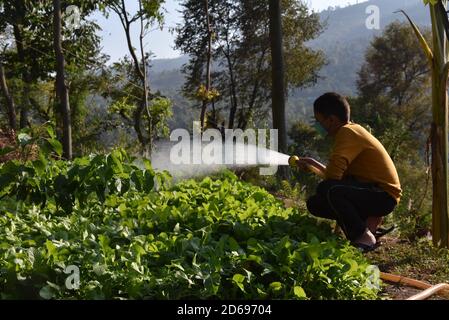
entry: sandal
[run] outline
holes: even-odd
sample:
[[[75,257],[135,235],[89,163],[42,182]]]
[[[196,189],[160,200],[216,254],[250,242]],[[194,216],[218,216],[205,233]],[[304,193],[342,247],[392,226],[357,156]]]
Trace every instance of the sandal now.
[[[385,228],[379,227],[376,231],[374,235],[376,238],[376,240],[390,233],[394,230],[395,230],[396,226],[394,225],[389,228]]]
[[[369,245],[361,243],[351,243],[352,245],[358,249],[363,253],[371,252],[372,251],[376,249],[381,245],[378,243],[371,245]]]

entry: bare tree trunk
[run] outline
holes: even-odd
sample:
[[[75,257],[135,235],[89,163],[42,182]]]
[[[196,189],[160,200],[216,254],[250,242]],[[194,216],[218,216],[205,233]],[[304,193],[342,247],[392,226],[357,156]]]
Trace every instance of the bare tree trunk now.
[[[17,124],[15,106],[14,100],[11,94],[10,94],[8,86],[6,80],[5,72],[2,64],[0,61],[0,84],[2,92],[6,100],[7,104],[7,112],[9,123],[10,128],[15,131],[17,128]]]
[[[148,146],[146,151],[151,152],[153,145],[153,136],[152,119],[151,114],[149,108],[149,85],[147,68],[147,64],[146,57],[144,52],[144,48],[143,41],[145,34],[144,23],[144,19],[142,15],[140,18],[141,29],[140,30],[140,48],[142,63],[142,67],[144,76],[143,80],[144,92],[144,104],[145,110],[147,114],[148,120]],[[142,0],[139,0],[139,7],[142,11]]]
[[[201,132],[205,131],[204,130],[205,124],[205,116],[207,108],[207,100],[203,100],[202,102],[201,115],[200,113],[201,128]]]
[[[139,76],[142,81],[143,81],[145,76],[143,71],[140,67],[139,64],[139,60],[135,51],[134,47],[132,46],[132,42],[130,32],[131,21],[129,20],[127,10],[126,12],[126,8],[125,1],[123,0],[121,1],[122,5],[122,8],[121,6],[122,11],[121,13],[123,17],[123,19],[122,23],[125,29],[125,31],[127,42],[128,49],[132,57],[137,75]]]
[[[235,116],[237,111],[238,103],[237,95],[236,90],[236,85],[234,75],[234,71],[229,54],[226,55],[226,56],[228,64],[228,68],[229,72],[231,89],[231,108],[229,118],[228,128],[230,129],[234,129]]]
[[[53,22],[54,32],[54,47],[56,58],[56,68],[57,74],[56,78],[57,96],[60,104],[63,126],[63,138],[62,136],[63,152],[64,158],[68,160],[72,160],[72,147],[71,124],[71,118],[68,89],[65,82],[65,60],[62,47],[62,33],[61,10],[61,0],[53,0],[54,12]]]
[[[240,117],[238,128],[245,130],[248,124],[248,121],[252,119],[251,118],[253,113],[256,108],[257,99],[259,94],[261,83],[260,79],[256,78],[254,81],[253,89],[251,95],[248,105],[248,109],[245,114],[244,116]],[[264,50],[261,54],[258,61],[257,65],[257,69],[256,75],[260,74],[263,67],[263,63],[265,59],[266,51]]]
[[[280,152],[285,153],[287,152],[287,138],[285,112],[285,94],[284,71],[284,65],[282,41],[282,32],[281,9],[280,0],[269,0],[270,20],[270,34],[271,44],[272,66],[272,106],[273,128],[278,130],[279,144],[278,143]],[[282,178],[286,178],[288,174],[287,168],[281,167],[279,171],[279,176]]]
[[[211,83],[211,70],[212,48],[212,32],[210,23],[209,8],[209,0],[205,0],[205,6],[206,20],[208,36],[207,62],[206,67],[206,91],[208,94],[210,89]],[[203,132],[204,131],[205,121],[205,116],[208,102],[207,99],[204,99],[202,105],[200,120],[201,122],[201,131]]]
[[[27,64],[26,57],[26,53],[25,42],[23,36],[23,27],[25,11],[25,5],[23,0],[17,0],[16,3],[17,15],[17,19],[13,25],[13,32],[14,36],[19,60],[21,64],[22,72],[23,89],[22,92],[23,101],[20,107],[20,128],[24,128],[29,125],[29,121],[28,116],[30,104],[30,98],[31,76]]]

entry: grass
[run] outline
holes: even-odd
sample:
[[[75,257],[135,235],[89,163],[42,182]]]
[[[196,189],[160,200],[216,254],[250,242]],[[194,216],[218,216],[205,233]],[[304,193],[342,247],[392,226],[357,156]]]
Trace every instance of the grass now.
[[[391,237],[387,237],[382,240],[382,245],[376,250],[366,255],[369,261],[378,266],[381,271],[406,277],[426,282],[435,285],[441,283],[449,283],[449,250],[435,248],[429,239],[423,238],[413,241]],[[415,290],[407,287],[399,287],[396,285],[386,284],[383,293],[386,298],[395,299],[405,299],[419,292],[419,290]]]
[[[366,255],[369,259],[377,264],[382,271],[390,273],[398,274],[434,284],[449,281],[449,250],[445,249],[440,249],[433,247],[432,242],[424,238],[414,242],[392,238],[386,238],[382,246],[377,250]]]

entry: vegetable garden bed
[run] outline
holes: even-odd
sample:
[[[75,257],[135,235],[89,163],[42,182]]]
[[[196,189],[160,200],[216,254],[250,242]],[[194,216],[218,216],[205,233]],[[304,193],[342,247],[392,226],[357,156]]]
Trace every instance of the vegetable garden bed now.
[[[293,208],[286,209],[282,203],[263,189],[240,181],[228,171],[213,179],[208,177],[200,181],[188,180],[169,187],[167,174],[156,174],[147,161],[140,165],[122,151],[117,150],[108,155],[79,158],[72,162],[48,160],[41,156],[38,160],[24,164],[9,161],[0,167],[0,297],[6,299],[227,299],[376,299],[378,289],[371,285],[368,264],[362,255],[346,242],[333,236],[328,225],[320,222]]]

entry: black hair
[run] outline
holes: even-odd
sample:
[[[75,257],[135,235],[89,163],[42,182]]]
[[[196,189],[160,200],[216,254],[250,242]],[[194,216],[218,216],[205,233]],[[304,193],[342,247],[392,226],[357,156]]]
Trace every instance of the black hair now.
[[[346,98],[337,93],[333,92],[328,92],[316,99],[314,103],[314,112],[321,114],[326,117],[333,115],[337,116],[341,121],[346,122],[350,121],[350,106]]]

